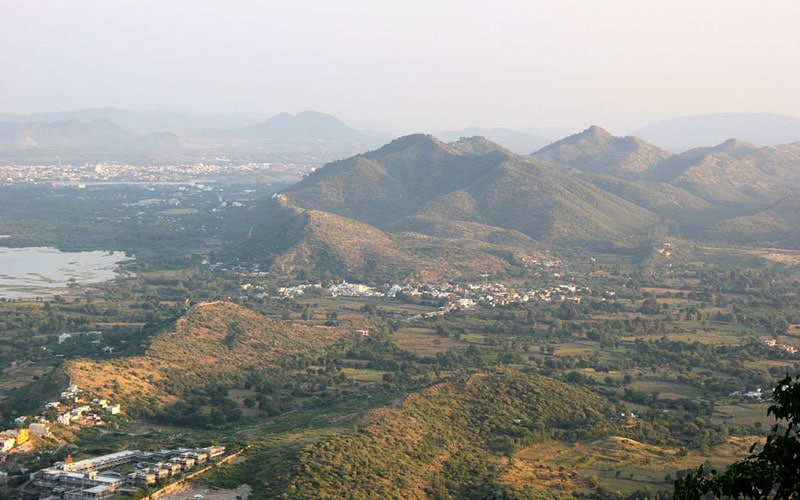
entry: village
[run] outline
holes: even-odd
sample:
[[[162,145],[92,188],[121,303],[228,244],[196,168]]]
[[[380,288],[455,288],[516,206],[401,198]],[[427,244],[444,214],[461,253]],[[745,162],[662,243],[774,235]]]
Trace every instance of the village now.
[[[41,413],[35,416],[27,415],[20,416],[14,419],[15,428],[10,429],[0,432],[0,458],[5,454],[18,452],[29,451],[31,437],[51,438],[51,425],[105,426],[112,425],[122,410],[120,404],[112,404],[106,399],[93,398],[89,399],[84,394],[76,385],[71,385],[65,391],[61,392],[59,400],[48,402]]]
[[[206,471],[208,467],[199,467],[222,457],[227,449],[223,446],[210,446],[201,448],[152,451],[126,450],[76,461],[70,455],[63,461],[41,470],[31,472],[28,480],[19,488],[24,491],[34,492],[41,497],[71,500],[108,498],[121,494],[135,494],[143,488],[163,487],[183,478],[188,478]],[[0,462],[9,454],[34,451],[36,438],[55,438],[51,431],[53,426],[115,426],[122,410],[120,404],[113,404],[105,399],[93,398],[75,385],[71,385],[60,394],[59,400],[47,403],[40,415],[20,416],[13,421],[16,427],[0,432]],[[0,484],[7,484],[8,473],[0,472]]]
[[[425,300],[435,302],[439,305],[439,309],[429,314],[435,315],[443,311],[449,312],[459,309],[466,309],[480,305],[490,307],[507,306],[536,300],[546,302],[559,302],[567,300],[578,302],[593,292],[590,288],[571,284],[562,284],[554,286],[522,290],[513,289],[500,282],[492,283],[467,283],[461,284],[448,282],[423,284],[387,284],[380,287],[375,287],[343,281],[325,286],[321,284],[304,284],[289,286],[282,286],[270,289],[258,284],[249,282],[242,285],[242,291],[253,293],[253,298],[266,298],[278,300],[295,299],[312,296],[403,299],[412,300]],[[605,291],[604,299],[616,296],[614,291]]]

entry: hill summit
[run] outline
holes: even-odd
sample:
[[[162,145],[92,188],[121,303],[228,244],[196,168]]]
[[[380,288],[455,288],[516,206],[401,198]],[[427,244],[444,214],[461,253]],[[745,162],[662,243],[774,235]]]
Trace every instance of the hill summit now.
[[[336,341],[345,331],[332,328],[313,328],[269,319],[241,306],[227,302],[210,302],[196,305],[154,337],[143,356],[105,361],[84,359],[70,361],[64,366],[71,383],[101,397],[113,398],[136,411],[152,412],[183,396],[186,391],[204,387],[217,381],[243,379],[251,370],[261,370],[281,365],[291,354],[305,353]]]
[[[574,169],[589,173],[601,173],[624,178],[635,178],[673,155],[636,137],[615,137],[599,126],[593,126],[583,131],[561,140],[543,148],[532,155],[536,159],[547,162],[556,167]]]
[[[715,223],[764,210],[784,197],[800,191],[800,144],[759,147],[737,139],[675,155],[635,137],[616,137],[596,125],[528,155],[517,155],[483,137],[464,138],[448,144],[428,134],[402,136],[375,150],[328,164],[247,213],[246,218],[230,223],[241,230],[231,236],[230,254],[237,259],[273,266],[273,271],[294,276],[398,281],[419,275],[456,277],[501,272],[536,261],[555,245],[590,245],[629,251],[667,226],[683,236],[708,238],[726,231],[708,231]]]
[[[328,263],[354,277],[370,274],[428,272],[433,270],[472,274],[520,265],[542,254],[539,241],[580,241],[598,238],[623,240],[625,235],[645,230],[658,220],[654,214],[597,187],[587,181],[555,169],[533,157],[518,156],[483,138],[470,138],[447,144],[429,135],[417,134],[399,138],[376,150],[328,164],[263,204],[260,217],[251,216],[246,239],[238,248],[248,255],[271,255],[284,273],[299,269],[286,263],[311,265],[310,259],[298,256],[316,248]],[[318,270],[305,269],[315,275]]]

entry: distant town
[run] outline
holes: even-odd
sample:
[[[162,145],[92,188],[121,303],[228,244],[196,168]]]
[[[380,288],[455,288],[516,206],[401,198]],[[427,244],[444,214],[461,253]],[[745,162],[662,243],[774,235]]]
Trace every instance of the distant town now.
[[[201,181],[208,182],[222,178],[229,179],[243,176],[278,175],[298,178],[313,171],[314,167],[306,165],[275,163],[253,163],[237,164],[221,157],[218,162],[169,165],[138,165],[106,163],[75,165],[67,164],[31,165],[0,165],[0,184],[5,186],[31,184],[60,184],[80,186],[93,183],[164,183]]]

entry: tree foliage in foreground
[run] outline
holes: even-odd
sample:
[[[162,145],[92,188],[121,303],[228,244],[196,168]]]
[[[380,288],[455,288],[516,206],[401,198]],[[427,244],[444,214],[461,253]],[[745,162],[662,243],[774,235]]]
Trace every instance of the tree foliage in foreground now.
[[[777,421],[761,451],[733,464],[722,474],[702,466],[692,473],[675,482],[674,499],[698,499],[708,494],[712,494],[716,497],[794,499],[800,498],[800,420],[800,374],[793,380],[788,374],[776,387],[773,392],[775,404],[769,407],[768,414],[773,414]],[[754,443],[751,453],[756,449]]]

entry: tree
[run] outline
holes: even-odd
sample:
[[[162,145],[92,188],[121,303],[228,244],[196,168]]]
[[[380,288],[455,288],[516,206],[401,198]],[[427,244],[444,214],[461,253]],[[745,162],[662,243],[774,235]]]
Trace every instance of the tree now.
[[[709,492],[717,497],[750,498],[800,499],[800,414],[800,374],[793,380],[788,374],[776,387],[773,392],[774,405],[768,407],[768,414],[773,414],[777,421],[760,453],[752,454],[757,445],[751,446],[751,455],[740,461],[731,464],[724,473],[719,474],[714,470],[701,466],[691,473],[675,482],[674,499],[699,499]]]
[[[658,302],[655,298],[651,296],[644,300],[639,310],[643,314],[652,315],[657,314],[661,312],[661,307]]]

